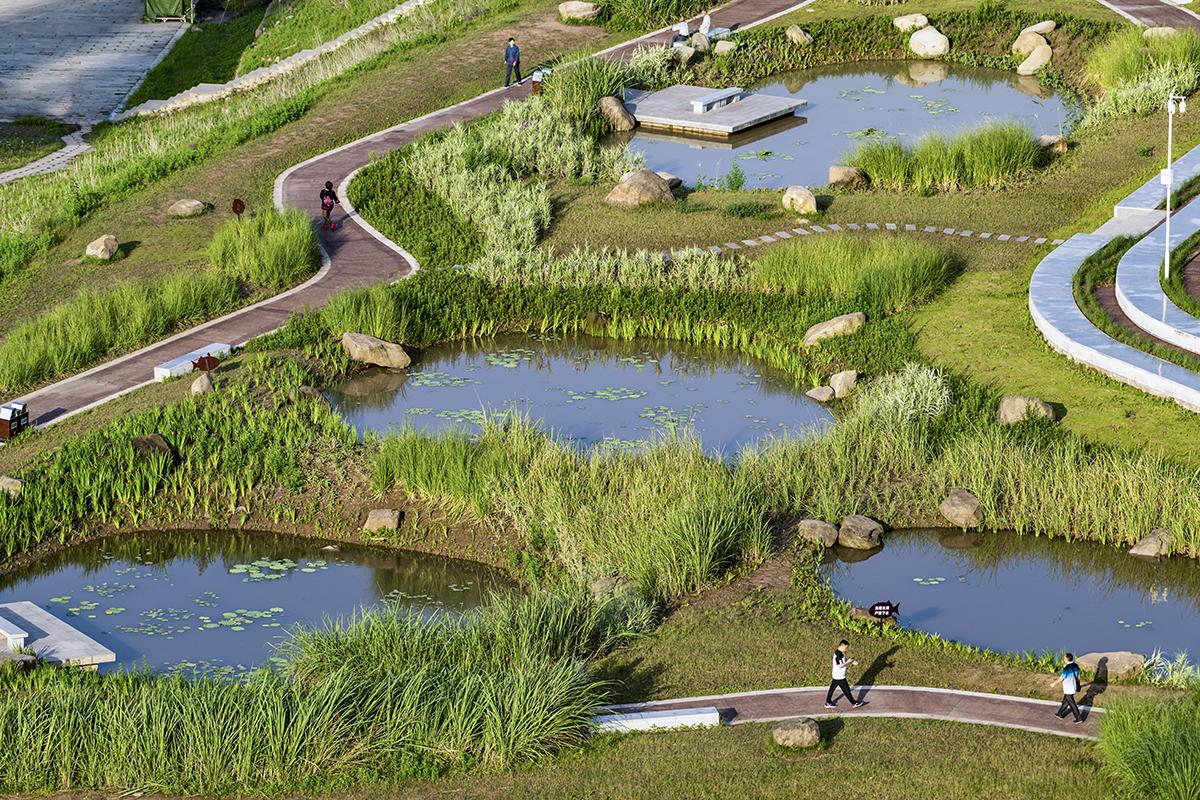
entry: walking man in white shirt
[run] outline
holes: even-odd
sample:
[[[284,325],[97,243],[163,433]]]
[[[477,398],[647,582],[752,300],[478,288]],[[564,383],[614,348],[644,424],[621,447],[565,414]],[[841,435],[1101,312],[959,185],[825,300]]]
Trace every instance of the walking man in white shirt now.
[[[848,658],[849,641],[842,639],[833,655],[832,664],[832,679],[825,704],[825,708],[835,708],[834,695],[835,690],[840,689],[843,695],[850,701],[853,708],[861,707],[865,704],[861,699],[856,701],[853,697],[850,687],[846,678],[846,671],[849,666],[858,666],[858,661]]]
[[[1083,722],[1075,697],[1080,688],[1081,678],[1081,672],[1074,660],[1073,654],[1068,652],[1065,656],[1065,662],[1061,672],[1061,679],[1063,691],[1063,701],[1056,715],[1061,719],[1065,719],[1068,711],[1073,715],[1075,724],[1079,724]]]

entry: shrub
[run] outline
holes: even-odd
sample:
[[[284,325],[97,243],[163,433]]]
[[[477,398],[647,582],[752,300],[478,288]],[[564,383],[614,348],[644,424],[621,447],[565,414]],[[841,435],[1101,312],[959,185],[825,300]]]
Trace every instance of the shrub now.
[[[1043,155],[1027,126],[1016,122],[992,122],[949,138],[938,134],[925,135],[912,147],[890,140],[866,141],[847,157],[847,162],[864,170],[874,185],[895,190],[952,190],[976,188],[994,188],[1035,169]]]
[[[810,298],[831,298],[838,301],[849,301],[862,310],[877,313],[894,313],[910,308],[929,299],[949,281],[953,273],[953,261],[935,245],[916,239],[896,236],[886,237],[823,236],[811,237],[767,250],[753,265],[752,283],[765,289],[778,289]]]
[[[308,215],[296,209],[288,209],[281,213],[269,207],[241,219],[229,220],[217,229],[209,249],[210,259],[216,267],[245,282],[274,289],[283,289],[294,285],[315,272],[320,260],[319,249],[312,222]]]
[[[1185,699],[1174,701],[1121,699],[1109,704],[1102,719],[1099,744],[1108,771],[1122,783],[1131,795],[1174,800],[1192,800],[1200,794],[1200,691],[1194,690]]]

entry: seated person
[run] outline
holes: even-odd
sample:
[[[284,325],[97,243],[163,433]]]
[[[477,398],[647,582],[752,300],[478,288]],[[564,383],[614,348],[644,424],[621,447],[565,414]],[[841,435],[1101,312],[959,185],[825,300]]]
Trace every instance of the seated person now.
[[[672,39],[672,44],[686,43],[690,35],[688,23],[686,19],[682,19],[675,28],[675,33]]]

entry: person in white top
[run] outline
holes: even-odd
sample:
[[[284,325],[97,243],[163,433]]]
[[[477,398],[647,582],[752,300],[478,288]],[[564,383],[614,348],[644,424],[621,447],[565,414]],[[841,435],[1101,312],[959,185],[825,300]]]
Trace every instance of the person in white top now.
[[[825,708],[835,708],[834,697],[835,690],[840,689],[842,693],[851,703],[854,708],[862,707],[865,703],[860,699],[856,701],[853,696],[846,678],[847,666],[857,666],[858,662],[847,657],[849,641],[842,639],[833,655],[832,664],[832,679],[825,704]]]
[[[707,37],[712,26],[710,12],[706,10],[698,30],[699,33]]]
[[[690,36],[688,21],[682,18],[675,28],[675,34],[673,38],[673,43],[686,42]]]

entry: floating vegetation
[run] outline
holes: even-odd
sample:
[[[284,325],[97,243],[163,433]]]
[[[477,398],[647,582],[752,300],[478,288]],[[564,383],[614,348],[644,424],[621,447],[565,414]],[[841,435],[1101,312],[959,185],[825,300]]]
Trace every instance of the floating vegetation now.
[[[766,162],[777,159],[781,160],[790,161],[794,159],[792,155],[773,151],[766,149],[761,149],[753,152],[740,153],[735,157],[739,160],[757,160]]]
[[[926,586],[936,586],[945,582],[946,578],[938,576],[940,577],[915,577],[911,579],[919,585]]]
[[[536,351],[523,348],[516,348],[492,352],[486,354],[484,360],[489,365],[512,369],[519,367],[525,360],[534,356]]]
[[[271,560],[267,559],[260,559],[249,563],[236,564],[227,571],[231,574],[238,575],[245,575],[243,582],[262,580],[273,580],[281,578],[299,566],[298,562],[288,559]],[[300,569],[301,572],[314,572],[320,569],[326,569],[328,565],[324,560],[307,561]]]
[[[438,371],[422,372],[410,373],[406,383],[410,387],[456,387],[473,384],[477,384],[481,382],[473,378]]]
[[[437,412],[435,416],[439,418],[448,420],[454,423],[480,426],[484,423],[486,416],[484,411],[480,409],[456,409],[452,410],[445,410]]]
[[[1149,620],[1145,620],[1134,623],[1135,622],[1128,622],[1125,620],[1118,619],[1117,624],[1126,629],[1134,629],[1146,627],[1153,623]]]
[[[434,409],[427,407],[412,407],[404,410],[404,413],[408,415],[425,415],[433,413]]]
[[[572,401],[583,401],[591,399],[597,399],[611,401],[637,399],[648,395],[645,390],[616,387],[606,387],[599,389],[591,390],[584,392],[568,391],[568,395]]]
[[[88,585],[84,587],[84,590],[106,598],[134,588],[135,585],[131,583],[111,583],[105,582],[98,585]]]

